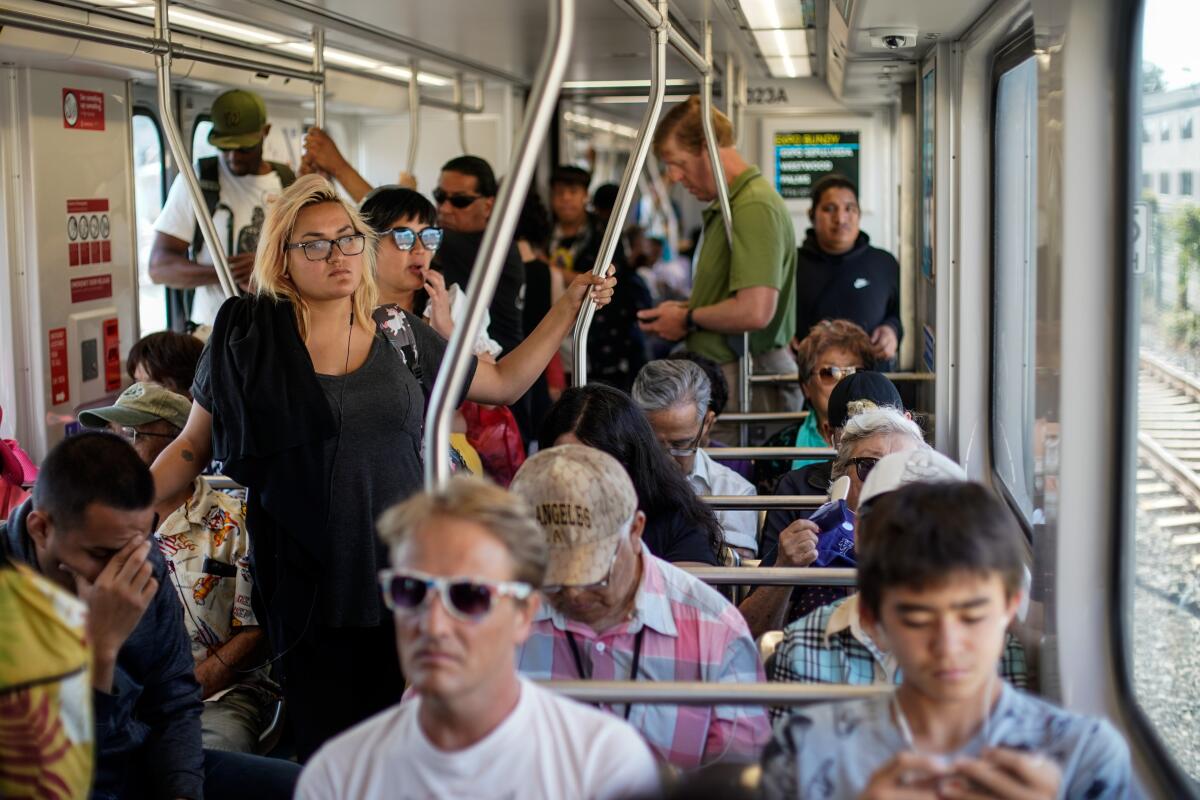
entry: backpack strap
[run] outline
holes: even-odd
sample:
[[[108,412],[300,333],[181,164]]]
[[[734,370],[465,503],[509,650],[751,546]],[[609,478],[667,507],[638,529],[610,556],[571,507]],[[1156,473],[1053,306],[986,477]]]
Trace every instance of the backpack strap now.
[[[283,188],[288,188],[296,179],[296,175],[289,165],[283,163],[268,161],[267,163],[275,174],[279,177]]]
[[[197,173],[199,185],[205,201],[207,212],[210,217],[214,214],[219,202],[220,189],[218,156],[209,156],[199,160]],[[204,242],[199,223],[196,224],[192,244],[192,256],[193,260],[197,257]]]

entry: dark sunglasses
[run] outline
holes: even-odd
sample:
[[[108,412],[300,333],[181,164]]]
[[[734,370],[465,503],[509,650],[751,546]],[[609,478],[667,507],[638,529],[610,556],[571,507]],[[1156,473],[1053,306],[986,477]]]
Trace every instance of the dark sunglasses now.
[[[857,476],[860,482],[865,481],[870,473],[879,461],[878,457],[856,457],[850,459],[850,463],[854,466]]]
[[[418,239],[426,250],[433,252],[439,248],[443,238],[443,229],[439,227],[426,227],[418,233],[407,227],[398,227],[388,231],[392,237],[398,250],[403,251],[411,251]]]
[[[332,254],[333,246],[336,245],[339,251],[346,256],[352,256],[361,254],[365,247],[365,236],[361,234],[352,234],[335,239],[306,241],[286,244],[284,249],[303,249],[306,259],[310,261],[327,261]]]
[[[499,582],[470,578],[441,578],[414,571],[408,572],[395,572],[391,570],[382,570],[379,574],[385,604],[391,611],[412,612],[420,608],[435,590],[439,595],[443,606],[452,616],[467,622],[479,621],[493,609],[495,598],[501,596],[510,596],[520,600],[528,597],[533,591],[529,584],[521,582]]]
[[[444,203],[448,202],[455,208],[460,209],[464,209],[483,197],[482,195],[450,195],[440,188],[436,188],[432,193],[435,203],[440,206]]]

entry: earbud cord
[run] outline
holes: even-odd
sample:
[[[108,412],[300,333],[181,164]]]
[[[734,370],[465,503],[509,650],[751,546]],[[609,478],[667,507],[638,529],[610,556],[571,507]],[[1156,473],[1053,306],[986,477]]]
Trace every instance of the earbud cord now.
[[[227,669],[236,674],[252,674],[272,665],[294,649],[303,639],[309,628],[315,607],[318,590],[315,586],[304,627],[295,641],[273,657],[253,667],[237,669],[221,658],[218,647],[208,643],[203,643],[210,657],[214,657]],[[332,462],[335,466],[340,445],[343,416],[343,408],[344,394],[349,374],[349,361],[354,321],[354,314],[351,310],[344,365],[338,400],[338,432]],[[167,565],[182,606],[198,632],[203,630],[186,600],[186,596],[178,578],[174,563],[168,560]],[[330,484],[328,493],[326,518],[324,527],[327,531],[332,505],[334,480],[331,467]]]
[[[914,753],[919,753],[911,727],[903,710],[898,700],[897,693],[893,692],[891,699],[891,704],[899,731],[908,749]],[[991,690],[995,679],[994,675],[989,675],[989,679],[984,691],[982,731],[985,745],[990,741],[990,723],[992,711],[991,704]]]

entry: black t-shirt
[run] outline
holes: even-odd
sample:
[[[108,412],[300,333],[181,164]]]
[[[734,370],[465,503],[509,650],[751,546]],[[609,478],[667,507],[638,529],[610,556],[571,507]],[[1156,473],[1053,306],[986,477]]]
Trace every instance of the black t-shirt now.
[[[525,335],[530,334],[550,310],[552,303],[550,264],[540,259],[524,262],[525,276],[525,294],[523,310],[523,326]]]
[[[524,265],[515,246],[510,244],[504,267],[489,309],[490,317],[489,335],[500,345],[505,355],[519,345],[527,333],[523,321],[526,274]],[[482,244],[483,233],[462,233],[447,231],[432,264],[444,277],[447,285],[457,283],[463,291],[467,290],[476,259]]]
[[[704,530],[690,526],[681,514],[648,516],[641,538],[654,555],[669,562],[691,561],[719,566],[720,562],[712,549],[708,535]]]

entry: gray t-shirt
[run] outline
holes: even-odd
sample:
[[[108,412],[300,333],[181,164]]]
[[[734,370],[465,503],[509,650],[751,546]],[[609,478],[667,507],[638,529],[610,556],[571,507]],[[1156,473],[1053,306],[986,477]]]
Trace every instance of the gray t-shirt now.
[[[376,532],[376,520],[387,509],[423,486],[422,440],[425,411],[425,390],[405,361],[381,332],[377,332],[365,363],[345,376],[318,375],[340,433],[326,442],[326,463],[333,463],[329,511],[315,622],[332,628],[379,625],[384,612],[377,577],[379,569],[387,564],[387,554]],[[412,331],[423,381],[431,389],[448,343],[428,325],[405,311],[403,317]],[[193,396],[207,409],[212,409],[208,348],[198,367]],[[477,361],[472,360],[465,385],[470,386]]]
[[[908,748],[892,717],[890,694],[865,700],[826,704],[800,709],[781,721],[763,756],[763,793],[766,798],[803,798],[810,800],[859,797],[874,773],[894,756]],[[1056,762],[1064,774],[1059,796],[1068,800],[1092,800],[1124,798],[1131,792],[1130,757],[1125,742],[1109,722],[1074,714],[1005,684],[985,731],[981,731],[960,751],[963,756],[978,756],[985,747],[1001,747],[1044,755]]]

